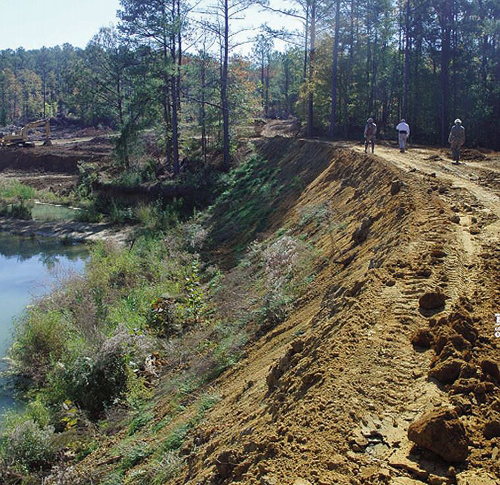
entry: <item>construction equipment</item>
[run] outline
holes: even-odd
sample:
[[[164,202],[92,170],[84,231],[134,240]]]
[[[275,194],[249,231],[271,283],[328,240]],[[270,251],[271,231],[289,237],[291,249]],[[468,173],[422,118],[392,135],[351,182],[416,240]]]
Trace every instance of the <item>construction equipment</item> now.
[[[42,119],[26,124],[19,132],[8,135],[4,135],[0,140],[0,146],[23,146],[25,147],[30,146],[34,146],[34,143],[28,141],[28,132],[29,130],[39,126],[45,125],[45,140],[43,144],[44,146],[48,146],[52,145],[50,137],[50,119]]]

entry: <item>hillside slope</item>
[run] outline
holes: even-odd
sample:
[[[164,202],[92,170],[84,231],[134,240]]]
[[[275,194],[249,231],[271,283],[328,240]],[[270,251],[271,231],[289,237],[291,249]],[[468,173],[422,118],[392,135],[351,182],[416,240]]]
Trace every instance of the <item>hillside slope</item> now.
[[[305,242],[311,248],[313,275],[286,320],[260,332],[247,346],[241,360],[212,383],[221,400],[204,414],[204,419],[189,432],[180,450],[185,464],[169,484],[270,484],[289,485],[457,483],[461,485],[500,483],[500,469],[496,459],[500,445],[499,354],[495,331],[495,317],[500,299],[499,188],[494,175],[473,178],[476,169],[494,174],[499,163],[491,157],[476,168],[450,169],[447,159],[430,159],[425,151],[401,155],[388,148],[379,149],[380,155],[365,155],[354,145],[274,137],[255,141],[255,149],[267,162],[266,168],[249,166],[248,180],[259,180],[250,192],[236,187],[244,200],[230,199],[211,212],[212,238],[216,257],[231,275],[237,258],[253,240],[268,242],[285,235]],[[422,415],[453,407],[454,413],[434,435],[424,426],[425,447],[416,447],[408,438],[408,427]],[[120,458],[103,447],[75,466],[81,477],[91,476],[91,469],[112,470]],[[164,437],[148,434],[141,438],[150,445],[164,446]],[[158,422],[169,403],[160,400],[155,407]],[[141,483],[137,469],[127,475],[124,483]],[[191,416],[196,410],[187,406],[185,413]],[[457,458],[457,450],[467,453]]]
[[[325,484],[340,483],[456,483],[482,483],[466,481],[470,470],[490,484],[500,480],[500,469],[496,461],[498,438],[485,439],[483,426],[498,419],[498,378],[488,373],[484,361],[498,362],[498,347],[494,335],[494,316],[500,297],[498,281],[500,256],[498,236],[498,187],[489,190],[489,208],[476,194],[486,189],[455,186],[453,179],[412,171],[409,165],[392,161],[394,151],[384,150],[382,157],[359,154],[355,150],[318,142],[286,141],[277,137],[259,147],[265,157],[299,164],[305,172],[315,169],[319,153],[327,153],[331,160],[311,178],[303,177],[307,185],[293,205],[283,205],[270,222],[271,229],[286,222],[291,233],[315,240],[315,221],[303,226],[299,215],[327,205],[344,230],[324,233],[313,242],[321,255],[317,276],[291,318],[247,349],[246,358],[218,382],[224,397],[200,432],[188,454],[189,471],[174,483],[302,483]],[[457,407],[471,444],[468,461],[451,466],[432,453],[414,448],[407,437],[408,425],[425,412],[447,406]],[[431,365],[438,366],[448,357],[460,363],[460,384],[452,385],[459,375],[444,378],[445,384],[428,377]],[[433,331],[441,349],[450,342],[436,359],[436,349],[427,351],[412,345],[412,337],[421,329]],[[419,298],[427,292],[437,291],[447,296],[445,307],[429,312],[419,308]],[[463,327],[479,337],[470,342],[459,334]],[[430,161],[428,171],[437,171]],[[413,163],[411,152],[405,160]]]

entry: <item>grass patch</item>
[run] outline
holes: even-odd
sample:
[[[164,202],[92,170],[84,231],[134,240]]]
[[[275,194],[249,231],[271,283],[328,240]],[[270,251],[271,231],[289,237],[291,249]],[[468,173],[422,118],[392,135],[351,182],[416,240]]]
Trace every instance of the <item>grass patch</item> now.
[[[5,181],[0,181],[0,198],[5,199],[18,199],[26,201],[36,198],[37,192],[33,187],[23,184],[16,180],[9,180]]]
[[[175,428],[170,434],[164,442],[161,449],[165,452],[173,451],[177,450],[181,447],[188,432],[191,429],[192,425],[191,423],[184,423]]]
[[[130,436],[134,434],[148,424],[153,420],[154,416],[151,412],[145,412],[147,413],[142,413],[133,418],[129,425],[129,430],[128,434]]]
[[[276,196],[282,189],[277,177],[279,169],[271,165],[264,159],[256,154],[243,163],[222,180],[223,191],[209,212],[209,217],[212,228],[210,234],[214,244],[224,240],[241,239],[240,244],[246,245],[261,231],[266,227],[268,217],[275,208]]]

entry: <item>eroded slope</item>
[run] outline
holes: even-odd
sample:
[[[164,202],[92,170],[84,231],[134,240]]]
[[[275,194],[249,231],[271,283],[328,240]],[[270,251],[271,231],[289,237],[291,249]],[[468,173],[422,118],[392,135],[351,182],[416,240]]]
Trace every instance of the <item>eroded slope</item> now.
[[[211,215],[211,239],[217,260],[231,273],[239,270],[233,264],[252,241],[272,241],[284,235],[303,241],[313,249],[313,275],[289,316],[280,324],[263,328],[246,348],[242,359],[217,379],[210,388],[222,399],[198,423],[196,402],[162,428],[173,402],[159,392],[151,411],[154,420],[134,438],[121,431],[75,467],[72,483],[85,483],[85,476],[97,483],[123,465],[125,458],[114,451],[133,438],[149,450],[171,449],[171,441],[186,422],[196,422],[179,446],[184,463],[179,474],[166,482],[180,484],[334,484],[497,483],[500,473],[496,460],[500,439],[498,353],[494,317],[500,297],[498,278],[500,263],[495,195],[482,187],[456,186],[446,170],[436,173],[427,170],[422,160],[392,158],[390,152],[368,157],[347,145],[279,138],[256,141],[256,149],[269,165],[249,164],[231,193],[242,195],[222,202]],[[452,408],[464,430],[468,457],[456,463],[447,462],[434,452],[416,446],[407,438],[409,425],[427,412]],[[130,464],[119,483],[153,483],[146,454]],[[445,307],[421,309],[419,299],[427,292],[445,296]],[[438,454],[446,446],[453,449],[455,436],[445,432],[436,439]],[[158,462],[160,467],[170,467],[168,453]],[[245,298],[236,291],[228,298]]]
[[[481,212],[478,202],[472,232],[467,226],[468,219],[453,222],[458,208],[449,203],[453,191],[445,181],[404,171],[380,158],[359,154],[329,145],[323,147],[332,161],[310,179],[294,205],[278,210],[279,224],[286,223],[291,234],[306,236],[319,251],[317,276],[290,319],[249,347],[246,358],[219,382],[224,398],[190,444],[185,447],[190,469],[175,483],[261,483],[292,484],[299,478],[315,484],[350,483],[404,483],[398,477],[429,483],[461,483],[471,471],[494,483],[500,476],[495,459],[498,437],[484,438],[484,426],[496,417],[498,381],[481,368],[485,358],[498,362],[498,350],[494,335],[494,302],[498,300],[498,241],[471,241],[471,232],[476,234],[495,222],[495,214]],[[434,454],[412,446],[407,437],[408,425],[425,412],[448,405],[457,407],[471,444],[467,462],[450,465]],[[472,342],[454,339],[456,329],[442,334],[452,348],[451,354],[433,358],[438,349],[427,351],[411,344],[415,332],[430,325],[446,328],[460,321],[478,335]],[[303,167],[315,167],[320,143],[275,141],[261,148],[267,157],[289,157]],[[451,388],[454,380],[441,382],[427,378],[430,367],[451,355],[465,365],[460,378],[476,380],[470,389]],[[327,206],[337,228],[319,234],[315,220],[304,226],[300,215]],[[428,312],[419,309],[419,297],[434,290],[447,296],[445,307]],[[297,151],[297,143],[310,147],[311,159],[306,148]]]

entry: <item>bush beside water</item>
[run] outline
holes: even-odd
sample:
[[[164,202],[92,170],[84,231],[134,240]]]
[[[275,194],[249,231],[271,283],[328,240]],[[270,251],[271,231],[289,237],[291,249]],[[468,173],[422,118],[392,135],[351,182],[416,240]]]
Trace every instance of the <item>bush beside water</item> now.
[[[180,204],[176,203],[166,208],[159,205],[142,206],[138,212],[142,225],[135,242],[128,249],[102,242],[94,248],[84,276],[71,279],[53,293],[39,300],[17,324],[15,341],[11,354],[16,371],[31,382],[28,395],[32,403],[5,428],[0,439],[0,458],[7,473],[24,473],[40,478],[55,455],[69,448],[77,459],[82,459],[95,448],[95,441],[123,429],[128,440],[120,444],[121,461],[107,477],[99,477],[98,483],[128,483],[158,483],[176,474],[182,464],[178,452],[187,436],[203,420],[204,414],[221,398],[210,386],[223,371],[237,362],[248,340],[268,331],[286,318],[312,274],[311,248],[284,230],[268,243],[253,243],[233,269],[224,274],[215,266],[209,266],[199,254],[209,233],[202,223],[203,217],[195,216],[187,222],[179,222]],[[222,195],[210,212],[215,214],[243,189],[236,180],[229,180]],[[262,172],[263,160],[253,159],[229,177],[243,176],[248,181],[252,171]],[[153,433],[162,442],[158,449],[148,447],[142,437]],[[187,420],[182,420],[183,411],[192,404],[199,410]],[[161,380],[152,362],[163,362],[165,375]],[[256,202],[249,197],[241,207],[246,215]],[[162,414],[153,406],[161,401]],[[14,438],[19,446],[8,448]],[[255,220],[248,221],[254,229]],[[58,438],[68,435],[67,441]]]

